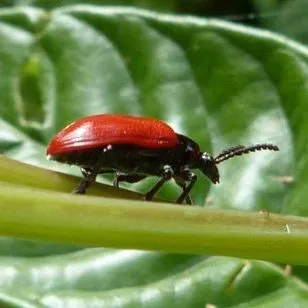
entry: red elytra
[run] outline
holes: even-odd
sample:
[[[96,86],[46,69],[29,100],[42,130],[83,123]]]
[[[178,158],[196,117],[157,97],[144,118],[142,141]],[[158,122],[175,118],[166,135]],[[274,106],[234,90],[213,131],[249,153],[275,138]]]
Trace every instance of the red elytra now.
[[[165,182],[173,178],[178,186],[183,190],[176,203],[181,203],[185,200],[188,205],[192,203],[189,194],[197,179],[191,169],[198,169],[215,184],[219,182],[219,174],[217,164],[232,157],[255,151],[266,150],[278,150],[277,146],[270,144],[259,144],[246,147],[241,145],[225,149],[214,158],[206,152],[200,152],[199,145],[191,139],[175,132],[172,128],[165,123],[156,119],[136,116],[109,114],[87,116],[74,122],[63,129],[53,138],[47,150],[48,158],[61,162],[80,166],[84,178],[76,188],[74,192],[79,193],[85,193],[90,184],[95,181],[97,174],[115,172],[114,186],[119,186],[120,182],[135,183],[149,176],[157,176],[161,178],[156,184],[145,196],[150,201]]]
[[[170,126],[159,120],[146,117],[140,117],[125,115],[104,114],[100,115],[93,115],[79,119],[67,126],[56,135],[52,140],[47,150],[48,155],[62,154],[76,150],[82,150],[100,147],[110,144],[130,144],[146,148],[170,148],[175,146],[178,140],[176,134]]]

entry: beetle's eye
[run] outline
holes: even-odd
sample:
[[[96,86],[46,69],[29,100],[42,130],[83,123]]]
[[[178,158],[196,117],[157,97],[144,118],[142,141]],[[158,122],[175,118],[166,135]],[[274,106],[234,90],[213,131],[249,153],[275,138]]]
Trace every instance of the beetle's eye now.
[[[204,152],[205,153],[202,153],[201,159],[206,162],[207,161],[212,161],[213,159],[212,158],[208,153]]]

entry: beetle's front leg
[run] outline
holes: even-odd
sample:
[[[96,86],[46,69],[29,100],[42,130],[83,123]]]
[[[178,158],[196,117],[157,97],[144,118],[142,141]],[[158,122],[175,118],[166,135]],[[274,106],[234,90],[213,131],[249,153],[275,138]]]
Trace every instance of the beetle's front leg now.
[[[174,173],[173,169],[169,165],[165,165],[163,168],[161,176],[163,176],[145,196],[146,201],[147,200],[151,200],[158,191],[164,184],[165,182],[170,180],[173,177]]]
[[[188,169],[184,169],[181,173],[176,176],[176,182],[183,190],[183,191],[179,198],[178,198],[176,202],[180,204],[181,204],[185,199],[187,204],[192,204],[191,198],[190,198],[189,194],[191,190],[195,184],[197,180],[197,175],[192,172]],[[184,184],[185,182],[189,182],[188,185]]]
[[[183,191],[187,189],[186,181],[181,178],[175,177],[175,181],[177,185],[181,188],[182,188]],[[192,205],[192,200],[189,194],[188,194],[185,199],[187,205]]]

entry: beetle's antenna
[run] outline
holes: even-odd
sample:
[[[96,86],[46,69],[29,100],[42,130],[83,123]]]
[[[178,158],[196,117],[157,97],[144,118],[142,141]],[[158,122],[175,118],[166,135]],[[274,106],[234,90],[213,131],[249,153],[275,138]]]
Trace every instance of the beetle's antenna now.
[[[237,146],[231,147],[224,150],[215,157],[215,161],[218,160],[222,159],[221,158],[231,154],[232,153],[245,148],[245,146],[239,145]]]
[[[239,156],[243,154],[248,154],[246,153],[252,152],[266,150],[278,151],[279,150],[278,146],[271,144],[258,144],[250,146],[247,147],[240,145],[233,147],[231,147],[225,150],[220,153],[214,158],[215,164],[219,163],[235,156]]]

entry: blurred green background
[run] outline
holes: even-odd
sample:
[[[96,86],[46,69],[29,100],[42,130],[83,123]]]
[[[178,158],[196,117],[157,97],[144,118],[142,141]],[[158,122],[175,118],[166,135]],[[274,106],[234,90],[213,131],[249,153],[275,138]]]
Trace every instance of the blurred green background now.
[[[77,4],[111,5],[118,6],[132,6],[166,13],[185,14],[203,17],[214,17],[263,28],[267,28],[286,35],[303,42],[307,42],[307,12],[308,6],[307,1],[303,0],[238,0],[232,1],[224,0],[220,1],[210,0],[193,0],[189,1],[183,0],[117,0],[113,1],[109,0],[91,0],[87,1],[77,0],[67,0],[59,1],[51,0],[47,1],[43,0],[2,0],[0,6],[5,7],[28,6],[35,6],[50,9],[62,6]]]
[[[207,1],[203,0],[85,1],[2,0],[0,14],[0,149],[3,154],[21,161],[78,175],[78,170],[46,161],[45,149],[51,137],[60,129],[78,117],[93,113],[120,112],[155,116],[167,121],[178,131],[192,137],[207,151],[216,153],[225,147],[239,143],[273,142],[281,146],[280,154],[258,153],[242,160],[235,160],[221,167],[222,184],[214,188],[201,176],[192,196],[198,205],[212,208],[251,211],[267,210],[271,212],[307,216],[308,179],[307,140],[308,63],[307,34],[308,0]],[[219,307],[306,307],[308,303],[307,280],[307,267],[287,267],[266,262],[223,257],[168,254],[129,250],[119,250],[38,242],[10,237],[0,237],[0,307],[204,307],[209,304]],[[159,196],[174,201],[179,191],[170,183]],[[153,182],[149,180],[133,188],[144,192]],[[119,10],[112,10],[109,6],[116,6]],[[134,9],[123,9],[123,5]],[[198,17],[190,19],[186,15]],[[110,178],[100,179],[109,182]],[[35,179],[40,182],[49,180]]]

